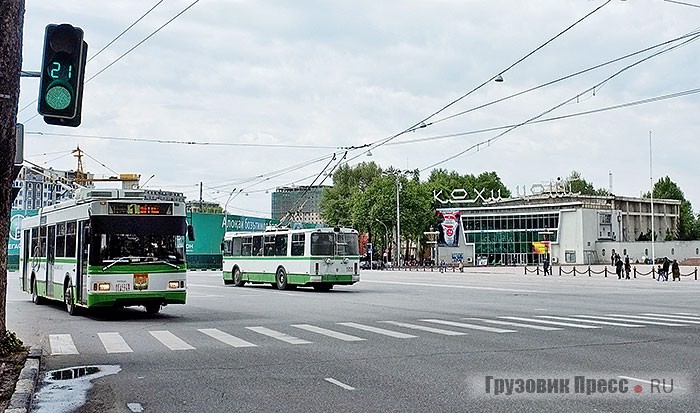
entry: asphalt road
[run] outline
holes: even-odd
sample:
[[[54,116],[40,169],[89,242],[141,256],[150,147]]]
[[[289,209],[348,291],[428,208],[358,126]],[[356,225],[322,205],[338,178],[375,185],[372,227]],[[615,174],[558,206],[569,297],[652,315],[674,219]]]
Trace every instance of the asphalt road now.
[[[67,406],[64,411],[159,412],[345,411],[350,412],[573,411],[700,412],[700,303],[700,281],[658,283],[648,278],[633,280],[596,277],[559,277],[523,276],[522,268],[510,269],[469,269],[464,273],[363,271],[361,283],[323,293],[305,289],[281,292],[268,286],[229,287],[222,284],[219,272],[190,272],[188,305],[166,307],[157,316],[147,316],[141,308],[71,317],[57,305],[33,305],[28,294],[19,292],[16,274],[10,273],[8,301],[8,327],[27,343],[43,345],[47,372],[78,366],[101,366],[101,374],[88,375],[79,380],[45,380],[37,401],[39,411],[60,411],[61,401]],[[93,385],[82,408],[80,397],[90,380]]]

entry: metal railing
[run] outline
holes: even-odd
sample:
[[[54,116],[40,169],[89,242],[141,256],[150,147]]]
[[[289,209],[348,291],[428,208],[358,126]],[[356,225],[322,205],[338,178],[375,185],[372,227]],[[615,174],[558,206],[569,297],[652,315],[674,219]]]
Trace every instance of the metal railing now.
[[[587,266],[586,269],[581,270],[572,265],[568,271],[562,266],[557,266],[559,276],[566,275],[587,275],[590,277],[593,275],[603,275],[607,278],[609,273],[613,276],[617,275],[615,270],[609,270],[606,265],[603,270],[597,271],[593,270],[591,266]],[[632,269],[633,278],[637,279],[637,274],[641,277],[651,275],[652,279],[658,279],[658,272],[656,268],[652,267],[650,271],[646,272],[639,271],[635,265]],[[531,273],[546,276],[544,270],[540,265],[533,268],[528,268],[527,265],[524,269],[524,275]],[[689,277],[693,276],[697,282],[698,276],[698,270],[696,266],[694,270],[686,274],[682,273],[682,272],[678,274],[682,277]],[[554,267],[550,267],[548,273],[550,276],[554,274]],[[626,278],[626,274],[623,270],[622,276]]]

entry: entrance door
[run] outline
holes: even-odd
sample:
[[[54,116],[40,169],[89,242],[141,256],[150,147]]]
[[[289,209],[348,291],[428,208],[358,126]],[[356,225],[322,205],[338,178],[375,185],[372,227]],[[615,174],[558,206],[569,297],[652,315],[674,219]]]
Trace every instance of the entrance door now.
[[[87,273],[90,233],[89,221],[80,221],[77,236],[77,254],[76,275],[75,284],[77,288],[76,297],[77,302],[85,304],[87,299]]]
[[[55,247],[56,227],[53,225],[48,227],[47,238],[47,246],[46,257],[47,261],[46,270],[46,282],[47,296],[52,297],[54,293],[54,273],[55,251]]]
[[[23,230],[22,241],[23,249],[22,253],[23,259],[21,271],[22,271],[22,291],[31,291],[32,286],[29,286],[29,281],[28,277],[29,271],[29,254],[31,246],[31,241],[30,230]]]

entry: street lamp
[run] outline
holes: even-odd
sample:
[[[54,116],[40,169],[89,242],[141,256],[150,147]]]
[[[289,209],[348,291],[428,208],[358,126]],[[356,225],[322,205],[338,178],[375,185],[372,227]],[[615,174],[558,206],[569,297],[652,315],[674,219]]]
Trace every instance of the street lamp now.
[[[389,243],[388,240],[388,229],[387,225],[383,222],[376,218],[375,217],[375,221],[383,225],[385,229],[385,242],[384,246],[385,250],[387,248]]]
[[[399,175],[397,173],[396,178],[396,237],[396,241],[397,249],[396,262],[397,266],[400,266],[401,244],[400,231],[400,205],[399,200],[401,187],[401,183],[399,179]]]

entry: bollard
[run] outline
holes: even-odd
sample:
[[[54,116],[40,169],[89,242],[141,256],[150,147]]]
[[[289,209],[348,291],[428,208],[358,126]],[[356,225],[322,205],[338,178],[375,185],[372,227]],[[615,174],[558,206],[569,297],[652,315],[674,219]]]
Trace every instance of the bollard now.
[[[607,266],[605,266],[605,272],[604,270],[605,274],[606,279],[608,275]]]
[[[539,267],[540,266],[536,267],[536,275],[539,275]]]
[[[636,277],[637,273],[636,267],[634,267],[634,279],[638,278]]]
[[[697,280],[697,266],[694,271],[695,277],[696,282]]]
[[[562,274],[562,268],[563,267],[559,266],[559,276],[563,275]]]

